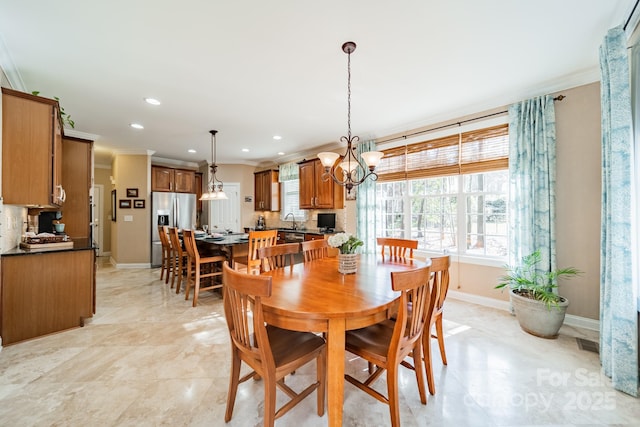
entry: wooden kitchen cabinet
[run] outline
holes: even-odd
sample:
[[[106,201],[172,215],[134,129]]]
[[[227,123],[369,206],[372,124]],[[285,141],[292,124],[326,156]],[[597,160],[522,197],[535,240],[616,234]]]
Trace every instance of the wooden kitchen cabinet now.
[[[72,239],[90,239],[92,235],[91,230],[91,225],[93,221],[90,194],[92,179],[92,159],[93,141],[66,136],[62,138],[63,166],[63,175],[62,184],[66,193],[66,200],[62,210],[62,221],[65,225],[65,233]]]
[[[344,188],[330,180],[323,180],[324,168],[319,159],[302,161],[299,165],[299,177],[300,181],[299,204],[301,209],[340,209],[344,207]]]
[[[323,240],[325,239],[325,235],[323,234],[317,233],[305,233],[305,237],[304,240],[307,241],[319,240]]]
[[[5,88],[2,88],[2,193],[5,204],[36,207],[58,207],[64,203],[64,190],[62,184],[62,124],[57,101]]]
[[[90,249],[7,256],[1,256],[1,281],[2,291],[0,303],[0,333],[3,345],[11,344],[44,335],[84,325],[84,319],[92,317],[95,311],[95,251]]]
[[[203,193],[203,174],[199,172],[195,172],[195,183],[196,205],[196,211],[201,213],[203,209],[202,202],[200,199]]]
[[[280,184],[278,180],[279,174],[278,170],[267,170],[254,173],[254,211],[280,211]]]
[[[152,166],[152,191],[167,192],[190,193],[196,193],[195,175],[196,177],[195,171],[189,170],[177,169],[159,166]]]

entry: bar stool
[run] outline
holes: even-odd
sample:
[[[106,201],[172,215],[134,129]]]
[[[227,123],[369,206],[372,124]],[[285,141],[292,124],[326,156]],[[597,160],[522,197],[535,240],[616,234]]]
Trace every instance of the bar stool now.
[[[221,289],[223,286],[222,282],[216,282],[214,278],[219,277],[222,279],[223,270],[222,269],[223,264],[226,259],[225,255],[220,255],[201,257],[198,251],[193,231],[185,229],[183,232],[183,241],[188,255],[187,270],[187,282],[185,295],[185,299],[188,300],[191,286],[193,282],[194,290],[193,307],[196,307],[200,290],[206,290]],[[201,285],[202,279],[207,279],[208,277],[211,281],[208,286],[202,287]]]

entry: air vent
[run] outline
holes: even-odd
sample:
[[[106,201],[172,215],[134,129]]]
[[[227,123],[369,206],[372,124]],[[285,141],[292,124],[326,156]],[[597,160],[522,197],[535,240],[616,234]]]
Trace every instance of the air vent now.
[[[580,338],[576,338],[578,346],[581,350],[582,350],[593,352],[599,354],[599,344],[596,342]]]

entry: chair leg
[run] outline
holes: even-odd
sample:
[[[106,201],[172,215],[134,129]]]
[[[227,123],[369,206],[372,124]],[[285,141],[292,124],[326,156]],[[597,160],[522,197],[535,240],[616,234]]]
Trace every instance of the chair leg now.
[[[264,393],[265,397],[264,404],[264,427],[274,427],[275,420],[276,406],[276,383],[273,379],[270,381],[264,378]]]
[[[169,282],[169,278],[170,274],[172,271],[172,260],[171,255],[170,253],[167,259],[167,273],[165,279],[165,284],[168,284]]]
[[[422,342],[424,357],[424,362],[429,392],[431,395],[435,395],[435,385],[432,364],[431,337],[430,330],[425,329],[423,332]]]
[[[319,386],[316,391],[317,395],[317,412],[318,416],[323,416],[325,409],[326,382],[326,349],[321,351],[317,359],[317,379]]]
[[[414,372],[415,372],[420,398],[422,405],[427,403],[425,388],[425,383],[423,375],[422,364],[422,346],[423,346],[421,341],[417,341],[412,352]]]
[[[232,356],[230,378],[225,416],[225,422],[229,422],[232,417],[235,400],[239,383],[241,363],[240,357],[235,349],[232,352]]]
[[[193,272],[191,260],[190,260],[186,263],[188,264],[187,271],[187,280],[185,294],[185,300],[188,300],[192,281]]]
[[[176,276],[178,269],[178,265],[179,259],[178,261],[178,256],[176,256],[172,258],[173,263],[171,279],[171,284],[170,288],[173,289],[175,282]]]
[[[392,427],[400,427],[400,417],[398,397],[398,370],[399,364],[393,364],[390,366],[388,366],[387,373],[387,380],[388,400]]]
[[[437,318],[435,323],[438,342],[442,361],[443,365],[447,365],[446,350],[445,352],[444,338],[442,318],[442,313]]]
[[[179,273],[178,280],[176,288],[176,294],[179,294],[181,287],[183,276],[185,273],[185,267],[186,263],[184,259],[180,261]]]
[[[199,294],[200,282],[200,266],[196,266],[195,270],[194,289],[194,294],[192,306],[195,307],[197,306],[197,302]]]

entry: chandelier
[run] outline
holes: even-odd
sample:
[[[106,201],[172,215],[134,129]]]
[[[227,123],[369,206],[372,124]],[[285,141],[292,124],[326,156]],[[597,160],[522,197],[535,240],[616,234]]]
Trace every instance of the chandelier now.
[[[216,136],[217,130],[210,130],[211,136],[212,134],[211,141],[212,162],[210,166],[210,172],[208,182],[208,191],[201,196],[200,200],[206,201],[209,200],[220,200],[229,199],[223,190],[223,182],[216,177],[217,168],[216,161]]]
[[[370,177],[375,181],[378,175],[373,171],[383,156],[383,152],[375,151],[360,153],[365,165],[360,161],[356,153],[356,144],[359,140],[359,136],[351,136],[351,73],[350,56],[357,46],[354,42],[349,41],[342,44],[342,49],[348,56],[348,118],[347,116],[348,131],[347,136],[341,136],[340,141],[346,142],[347,146],[345,154],[341,155],[333,152],[322,152],[317,154],[324,167],[325,171],[323,175],[324,180],[331,179],[338,184],[345,187],[349,194],[353,187],[360,184]],[[339,168],[342,172],[340,177]]]

